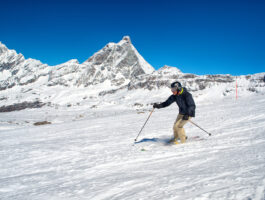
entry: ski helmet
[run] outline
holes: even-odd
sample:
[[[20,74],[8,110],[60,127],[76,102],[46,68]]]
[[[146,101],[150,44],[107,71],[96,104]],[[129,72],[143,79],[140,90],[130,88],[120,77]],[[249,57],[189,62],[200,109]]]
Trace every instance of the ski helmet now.
[[[173,90],[180,91],[182,87],[181,83],[177,81],[175,83],[174,81],[171,85],[171,90]]]

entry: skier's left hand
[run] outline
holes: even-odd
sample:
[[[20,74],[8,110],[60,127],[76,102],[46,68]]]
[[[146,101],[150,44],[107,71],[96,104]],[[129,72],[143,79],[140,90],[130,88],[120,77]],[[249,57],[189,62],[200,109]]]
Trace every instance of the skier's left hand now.
[[[155,108],[159,109],[160,108],[158,103],[154,103],[153,106],[153,108]]]
[[[182,119],[185,120],[189,120],[189,115],[184,115]]]

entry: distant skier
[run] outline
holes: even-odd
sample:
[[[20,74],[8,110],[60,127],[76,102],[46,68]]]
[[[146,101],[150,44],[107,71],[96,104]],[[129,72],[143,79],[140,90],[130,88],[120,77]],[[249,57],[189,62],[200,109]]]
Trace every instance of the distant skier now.
[[[153,108],[158,108],[158,109],[166,107],[170,105],[174,102],[176,102],[179,108],[179,113],[173,127],[174,135],[174,139],[170,142],[173,142],[178,145],[178,139],[180,139],[181,143],[185,143],[186,142],[186,138],[185,131],[183,127],[188,121],[191,117],[195,117],[195,110],[196,106],[192,96],[187,90],[186,88],[181,86],[181,83],[176,81],[176,82],[172,83],[171,86],[171,90],[173,94],[164,102],[159,104],[158,103],[154,103]]]

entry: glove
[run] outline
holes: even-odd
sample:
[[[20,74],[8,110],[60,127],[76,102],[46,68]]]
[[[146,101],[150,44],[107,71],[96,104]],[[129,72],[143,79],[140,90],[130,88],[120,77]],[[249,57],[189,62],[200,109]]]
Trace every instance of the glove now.
[[[154,103],[153,106],[153,108],[158,108],[159,110],[160,107],[158,103]]]
[[[189,115],[184,115],[182,119],[185,120],[189,120]]]

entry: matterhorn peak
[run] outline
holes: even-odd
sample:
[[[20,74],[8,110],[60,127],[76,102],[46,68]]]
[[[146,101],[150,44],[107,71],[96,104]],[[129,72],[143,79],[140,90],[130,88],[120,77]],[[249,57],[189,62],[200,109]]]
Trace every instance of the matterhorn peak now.
[[[87,69],[92,73],[93,71],[93,83],[97,82],[96,79],[100,78],[99,82],[103,82],[106,79],[115,79],[119,76],[123,76],[125,80],[126,79],[130,79],[139,75],[153,73],[154,69],[151,65],[144,60],[144,59],[138,52],[132,44],[129,36],[124,36],[120,42],[116,43],[111,42],[107,44],[104,48],[100,50],[87,60],[83,64],[91,66]]]
[[[120,43],[123,42],[121,43],[125,42],[131,44],[132,44],[131,41],[130,37],[128,36],[124,36],[120,42]]]

